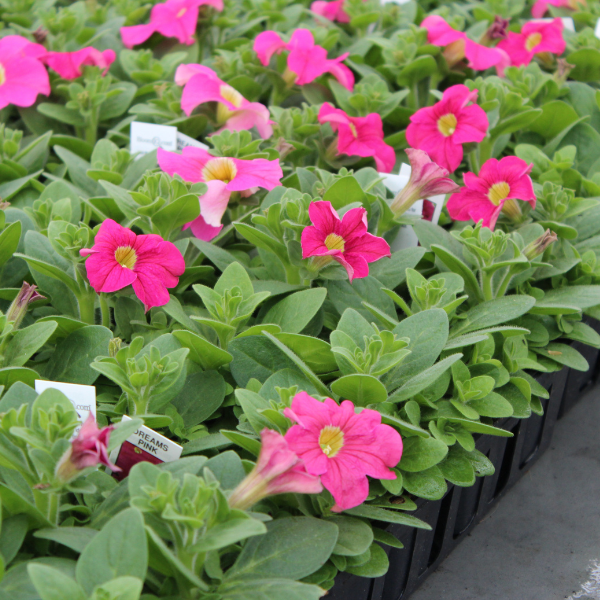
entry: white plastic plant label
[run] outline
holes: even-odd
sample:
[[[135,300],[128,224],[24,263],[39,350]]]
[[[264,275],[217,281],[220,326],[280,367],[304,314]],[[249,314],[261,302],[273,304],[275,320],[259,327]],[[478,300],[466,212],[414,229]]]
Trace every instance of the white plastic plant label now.
[[[598,38],[600,38],[600,18],[599,18],[596,25],[595,30],[595,36]]]
[[[88,417],[90,413],[96,418],[96,390],[95,386],[58,382],[39,380],[35,380],[35,391],[39,394],[48,389],[55,389],[63,393],[72,403],[78,416],[78,420],[83,424]],[[76,429],[72,437],[76,437],[81,427],[79,425]]]
[[[568,30],[575,33],[575,27],[573,19],[570,17],[560,17],[563,24],[564,29]],[[555,19],[551,18],[542,18],[538,19],[535,19],[534,22],[551,22]]]
[[[121,472],[115,472],[116,478],[120,480],[127,476],[134,465],[140,462],[149,462],[157,464],[174,461],[180,458],[183,448],[171,440],[163,436],[146,426],[142,426],[131,435],[120,447],[112,452],[110,458],[111,462],[120,468]],[[131,420],[129,416],[123,415],[123,421]]]
[[[381,3],[382,5],[390,3],[394,3],[400,5],[410,2],[410,0],[381,0]]]
[[[177,150],[180,151],[184,148],[189,146],[201,148],[209,151],[209,147],[205,144],[183,133],[177,132]]]
[[[407,184],[410,178],[411,172],[411,166],[403,162],[398,175],[379,173],[384,179],[383,184],[394,194],[398,194]],[[404,225],[400,229],[396,238],[391,245],[392,252],[406,248],[418,246],[418,239],[411,225]],[[431,220],[434,224],[438,223],[444,203],[445,195],[438,195],[427,199],[434,204],[434,211]],[[421,200],[414,204],[405,214],[412,216],[423,216],[423,201]]]
[[[161,125],[132,121],[130,131],[130,152],[133,154],[138,153],[138,158],[159,148],[169,151],[177,151],[177,128],[172,126]]]

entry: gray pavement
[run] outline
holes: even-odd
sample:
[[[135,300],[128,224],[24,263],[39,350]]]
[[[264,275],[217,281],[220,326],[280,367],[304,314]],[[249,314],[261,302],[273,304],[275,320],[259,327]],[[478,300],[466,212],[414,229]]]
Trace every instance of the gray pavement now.
[[[551,448],[507,494],[491,512],[409,599],[418,600],[600,600],[600,387],[590,392],[557,424]]]

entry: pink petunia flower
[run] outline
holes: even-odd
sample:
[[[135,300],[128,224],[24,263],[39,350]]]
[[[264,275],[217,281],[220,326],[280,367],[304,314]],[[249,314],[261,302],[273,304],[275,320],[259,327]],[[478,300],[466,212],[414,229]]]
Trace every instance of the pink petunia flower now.
[[[199,198],[201,211],[200,216],[192,222],[185,225],[184,229],[191,228],[193,234],[200,239],[208,241],[214,238],[222,229],[221,220],[226,210],[232,192],[239,192],[243,196],[249,196],[260,187],[269,190],[279,186],[283,173],[278,160],[257,159],[247,160],[225,157],[215,157],[202,148],[186,147],[181,154],[165,151],[159,148],[157,156],[160,169],[172,176],[177,174],[189,183],[205,182],[209,190]]]
[[[272,56],[286,50],[290,51],[287,58],[287,71],[284,77],[290,84],[304,85],[310,83],[326,73],[332,74],[342,86],[352,91],[354,87],[354,76],[351,70],[341,62],[350,54],[346,53],[335,59],[327,59],[327,52],[323,47],[315,45],[312,33],[306,29],[296,29],[292,35],[289,42],[285,43],[276,31],[266,31],[259,34],[255,39],[253,48],[262,64],[267,66]]]
[[[462,144],[472,142],[481,142],[486,136],[489,124],[485,111],[475,103],[477,99],[478,90],[470,91],[465,85],[459,84],[449,88],[444,92],[442,100],[430,107],[426,107],[419,110],[410,117],[411,122],[406,131],[406,138],[411,147],[426,151],[434,162],[451,172],[455,171],[461,163],[463,158],[463,149]]]
[[[498,48],[502,49],[509,57],[513,66],[528,65],[533,59],[536,54],[545,53],[560,55],[565,51],[566,45],[562,35],[564,25],[560,18],[556,18],[549,22],[540,22],[530,21],[523,26],[520,33],[508,32],[508,38],[499,43]]]
[[[92,47],[87,47],[74,52],[49,52],[41,59],[45,64],[56,72],[64,79],[70,80],[78,78],[82,75],[82,67],[87,66],[96,66],[103,69],[103,75],[106,75],[110,66],[114,61],[116,57],[115,51],[111,50],[100,51]]]
[[[345,12],[344,8],[345,0],[334,0],[330,1],[324,0],[317,0],[311,3],[310,10],[316,14],[326,18],[331,21],[336,21],[342,23],[350,23],[350,16]]]
[[[353,403],[346,400],[340,405],[328,397],[323,403],[303,392],[294,396],[291,407],[284,410],[284,415],[296,423],[284,434],[289,446],[305,462],[308,473],[320,476],[324,487],[331,492],[336,502],[332,510],[338,512],[360,505],[368,496],[369,487],[367,476],[391,480],[396,479],[396,474],[389,469],[396,466],[400,460],[403,446],[400,434],[390,426],[381,424],[381,413],[366,408],[356,415]]]
[[[38,94],[49,95],[51,90],[48,74],[39,59],[46,54],[46,50],[43,46],[31,42],[22,36],[10,35],[0,39],[0,109],[11,104],[22,107],[28,107],[34,104],[37,98]]]
[[[389,244],[383,239],[367,232],[367,211],[361,207],[355,208],[347,211],[341,220],[329,201],[314,201],[309,206],[309,216],[313,225],[304,228],[301,238],[302,253],[303,259],[314,257],[310,269],[318,270],[334,260],[341,264],[347,271],[350,282],[354,279],[367,277],[369,273],[368,263],[376,261],[391,254]]]
[[[351,117],[342,110],[335,108],[327,102],[320,107],[318,119],[321,124],[329,122],[334,132],[338,132],[337,147],[337,153],[352,156],[373,157],[376,163],[378,171],[388,173],[394,168],[396,158],[394,149],[384,142],[383,124],[381,117],[378,113],[372,113],[364,117]]]
[[[185,272],[185,262],[180,252],[174,244],[155,234],[137,235],[131,230],[120,225],[111,219],[105,219],[95,237],[94,246],[90,249],[80,250],[81,257],[91,255],[86,262],[86,270],[90,284],[96,292],[111,293],[132,285],[135,293],[145,306],[147,312],[152,306],[162,306],[168,303],[170,299],[168,289],[178,285],[178,277]]]
[[[520,158],[510,156],[500,159],[490,159],[484,163],[478,176],[469,172],[464,175],[464,182],[466,187],[451,196],[446,205],[451,218],[460,221],[472,220],[476,222],[483,221],[482,225],[493,230],[501,210],[505,212],[510,218],[518,218],[522,214],[516,199],[530,203],[532,209],[536,207],[536,199],[531,178],[529,177],[532,167]]]
[[[122,27],[120,31],[124,45],[128,48],[141,44],[151,37],[153,33],[158,32],[164,36],[177,38],[180,43],[190,45],[194,43],[194,35],[197,25],[200,5],[210,5],[219,11],[223,11],[223,0],[168,0],[164,3],[154,5],[151,11],[150,24]]]
[[[491,67],[497,67],[500,73],[507,64],[507,58],[498,47],[492,48],[473,41],[464,33],[454,29],[441,17],[437,15],[431,15],[424,19],[420,26],[428,30],[428,42],[439,47],[445,47],[444,55],[450,67],[455,65],[466,57],[469,67],[475,70],[485,70]]]
[[[459,191],[459,187],[449,176],[448,171],[433,162],[425,151],[410,148],[405,150],[411,166],[411,175],[408,183],[397,195],[389,206],[396,217],[403,214],[418,200]],[[431,207],[427,205],[427,213],[432,215]],[[430,220],[425,213],[425,203],[423,218]]]
[[[586,6],[586,0],[536,0],[532,8],[532,16],[535,18],[542,18],[547,11],[549,6],[552,6],[562,8],[567,8],[572,10],[576,10]]]
[[[247,130],[255,127],[262,138],[266,139],[272,136],[273,131],[268,108],[262,104],[248,101],[235,89],[220,79],[212,69],[198,64],[179,65],[175,75],[175,80],[178,85],[184,85],[181,103],[182,110],[189,116],[198,105],[208,102],[217,102],[217,123],[222,126],[220,130],[229,129],[234,131]]]
[[[244,510],[248,509],[265,497],[286,493],[318,494],[323,489],[318,476],[309,474],[302,460],[289,447],[285,438],[278,432],[265,428],[261,433],[261,448],[256,465],[246,477],[234,490],[229,499],[229,507]]]
[[[68,483],[78,476],[84,469],[101,464],[107,466],[113,471],[120,471],[121,469],[110,462],[107,449],[111,431],[115,428],[112,425],[99,429],[91,412],[75,438],[71,443],[71,447],[66,451],[57,464],[56,473],[57,478],[63,482]]]

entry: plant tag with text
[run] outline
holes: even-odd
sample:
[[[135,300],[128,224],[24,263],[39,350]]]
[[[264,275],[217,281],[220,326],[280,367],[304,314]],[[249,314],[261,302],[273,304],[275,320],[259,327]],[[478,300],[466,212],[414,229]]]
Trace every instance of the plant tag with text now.
[[[173,126],[159,125],[133,121],[131,124],[130,135],[130,150],[131,154],[138,153],[138,158],[159,148],[169,151],[177,151],[177,128]]]

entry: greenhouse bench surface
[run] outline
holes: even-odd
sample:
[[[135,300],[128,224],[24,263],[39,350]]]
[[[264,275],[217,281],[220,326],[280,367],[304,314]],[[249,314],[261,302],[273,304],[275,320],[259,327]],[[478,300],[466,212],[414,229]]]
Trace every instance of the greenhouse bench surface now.
[[[556,426],[551,447],[539,461],[507,494],[510,501],[500,502],[489,514],[411,597],[411,600],[600,600],[600,503],[600,439],[598,435],[600,387],[595,387]]]

